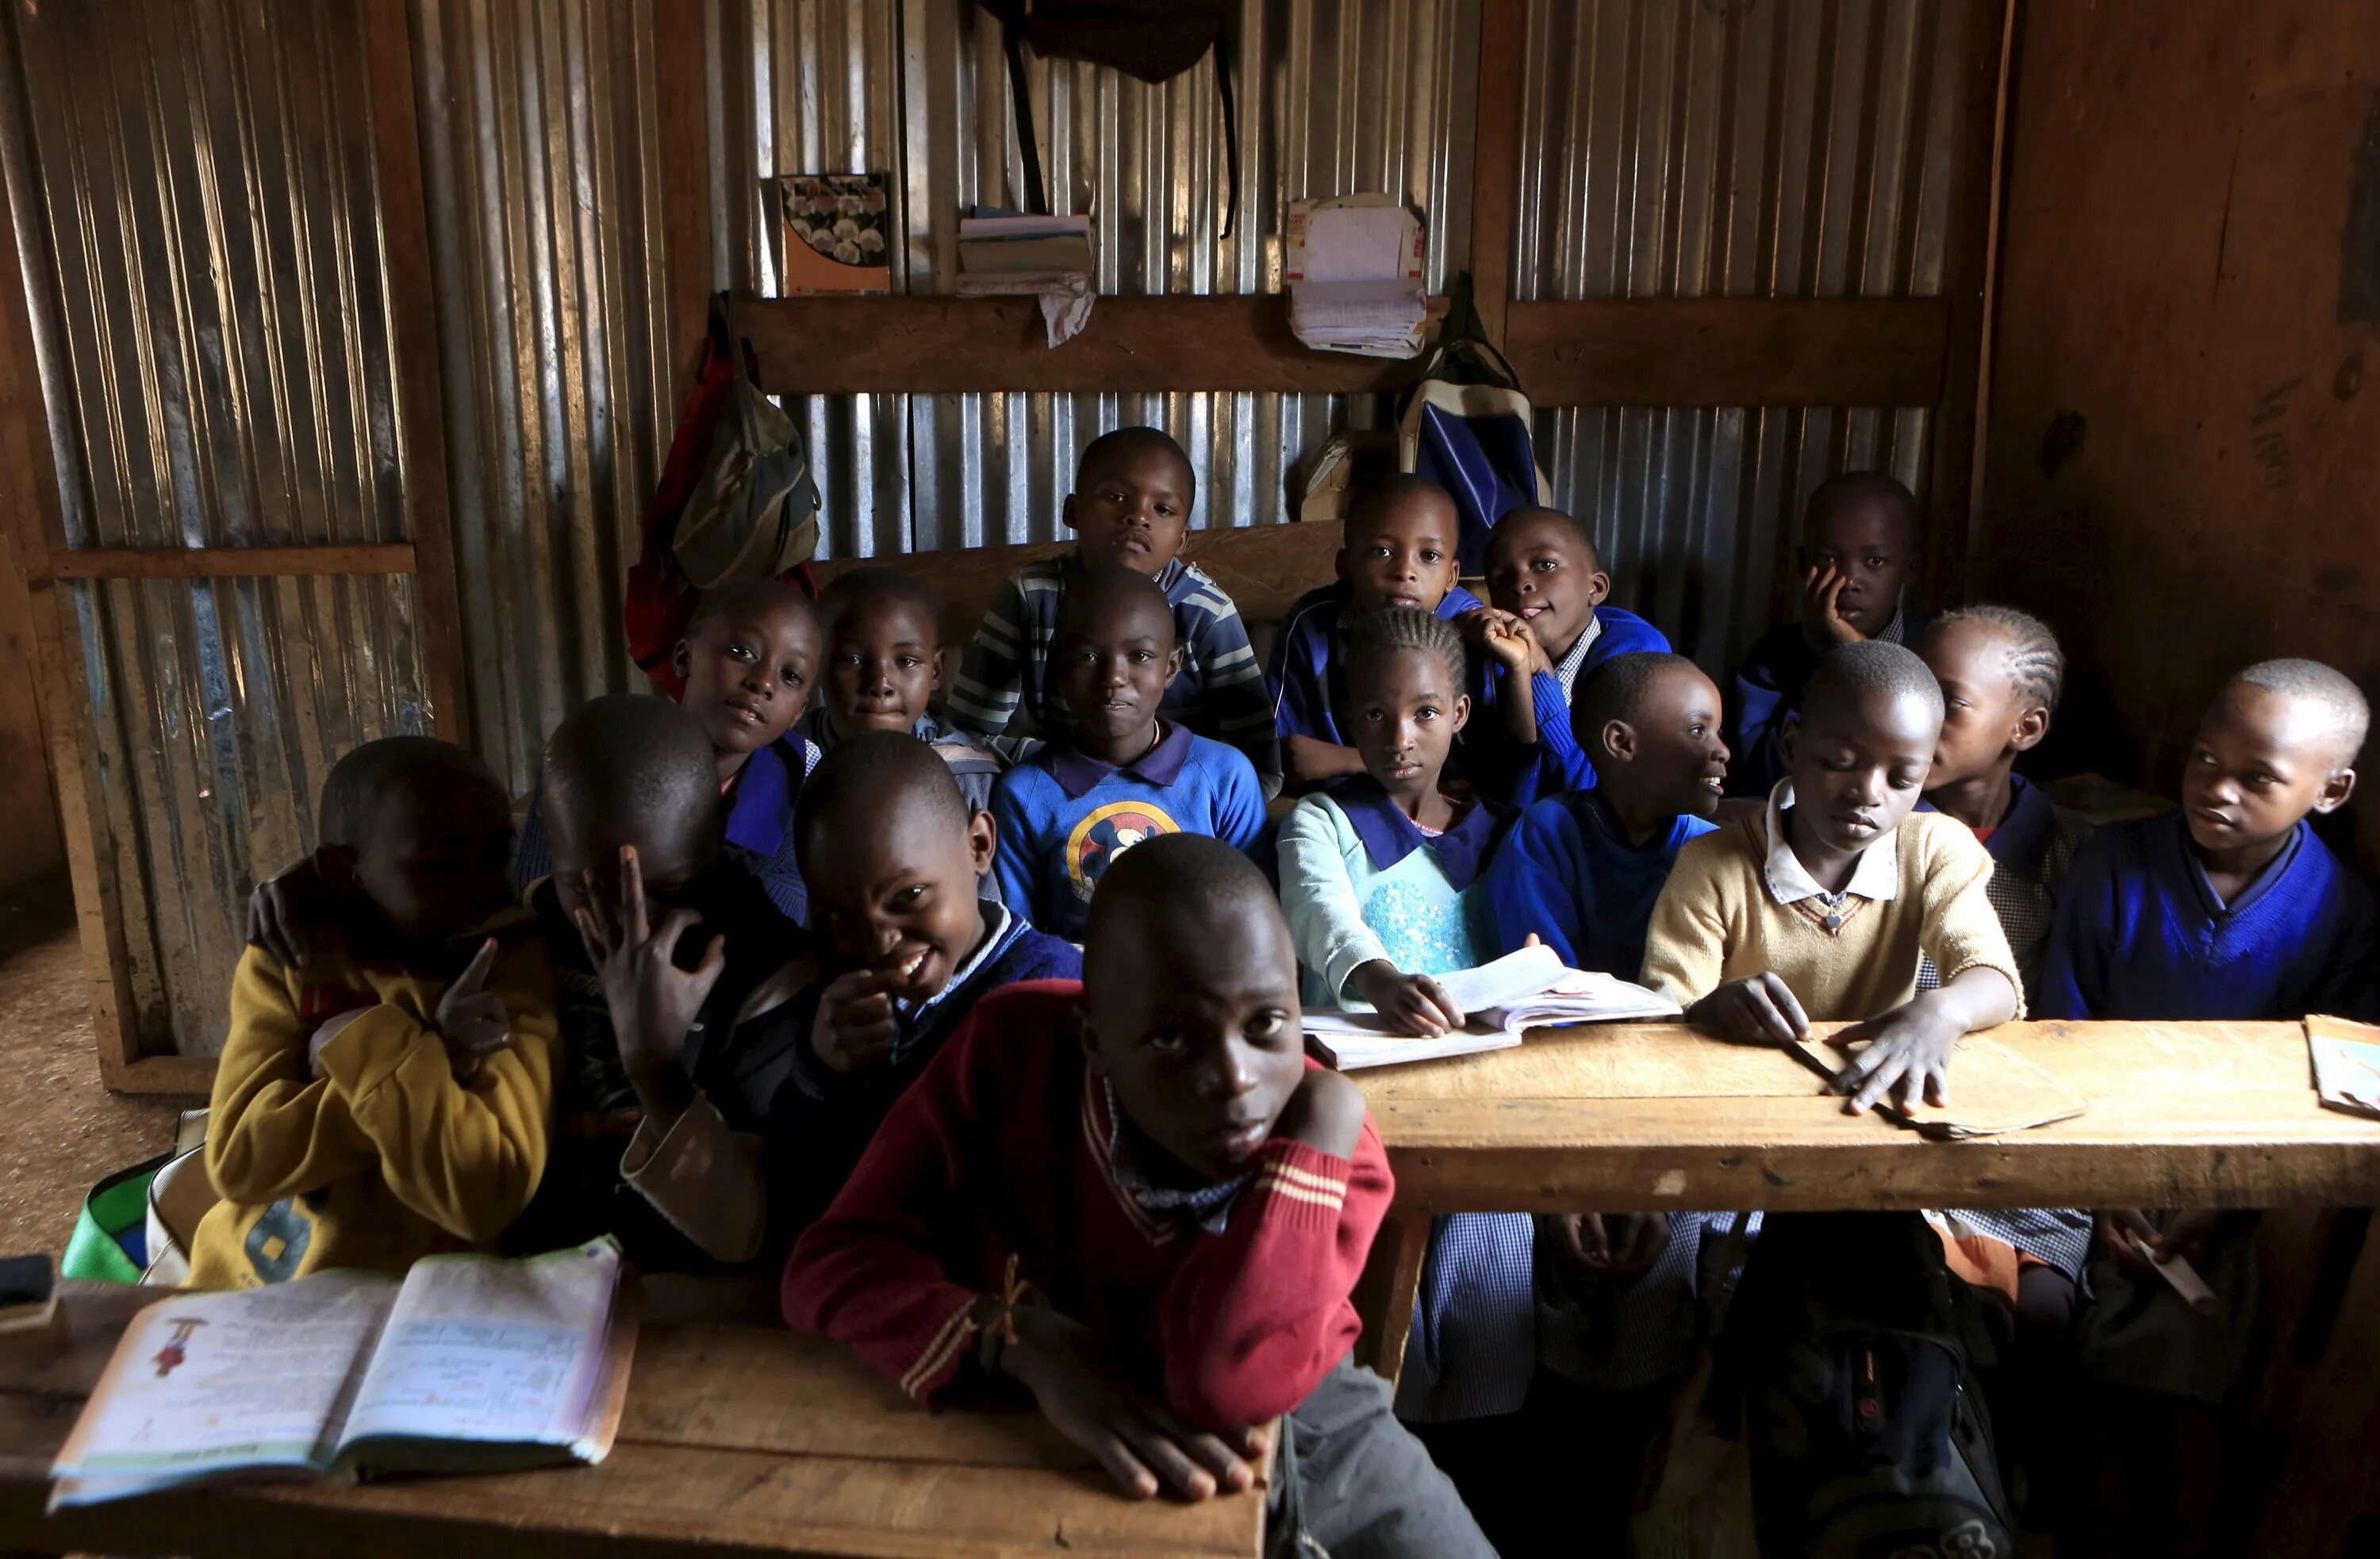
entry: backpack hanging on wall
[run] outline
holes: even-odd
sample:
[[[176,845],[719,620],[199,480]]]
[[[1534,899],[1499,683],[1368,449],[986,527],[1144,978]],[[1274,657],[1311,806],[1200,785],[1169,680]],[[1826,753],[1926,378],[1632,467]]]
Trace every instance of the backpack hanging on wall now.
[[[1549,503],[1550,487],[1535,459],[1532,407],[1508,360],[1486,337],[1466,272],[1456,278],[1439,345],[1409,394],[1400,421],[1400,469],[1429,478],[1452,494],[1460,521],[1458,554],[1462,575],[1475,578],[1485,571],[1489,533],[1498,520],[1513,509]]]
[[[627,578],[623,615],[629,652],[659,690],[674,698],[682,691],[671,655],[702,591],[732,581],[774,576],[817,596],[808,565],[818,545],[820,499],[798,429],[760,390],[728,335],[722,297],[714,300],[703,352],[652,499],[645,511],[641,554]]]
[[[1078,60],[1109,67],[1146,82],[1159,84],[1188,70],[1210,49],[1214,52],[1226,152],[1228,196],[1221,237],[1232,236],[1238,201],[1238,163],[1235,114],[1227,30],[1232,8],[1228,0],[978,0],[1002,24],[1028,210],[1045,215],[1050,209],[1030,117],[1030,97],[1022,50],[1027,43],[1040,58]]]

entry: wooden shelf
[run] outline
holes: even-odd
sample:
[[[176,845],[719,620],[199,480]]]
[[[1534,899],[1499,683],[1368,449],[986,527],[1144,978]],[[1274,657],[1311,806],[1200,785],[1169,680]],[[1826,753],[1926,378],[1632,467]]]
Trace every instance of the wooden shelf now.
[[[1083,334],[1050,349],[1036,299],[911,296],[734,299],[730,329],[750,345],[762,385],[780,394],[1058,392],[1062,393],[1270,392],[1302,394],[1394,393],[1410,384],[1421,363],[1309,350],[1289,330],[1287,298],[1278,295],[1100,297]],[[1507,351],[1536,406],[1931,406],[1940,397],[1949,311],[1943,299],[1820,300],[1675,298],[1510,304]],[[1431,298],[1432,317],[1443,317],[1446,299]]]

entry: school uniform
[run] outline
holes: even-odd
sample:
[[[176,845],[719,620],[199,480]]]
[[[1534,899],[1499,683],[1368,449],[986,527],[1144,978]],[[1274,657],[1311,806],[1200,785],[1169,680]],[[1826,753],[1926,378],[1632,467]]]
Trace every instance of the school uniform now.
[[[750,753],[739,772],[722,787],[726,806],[723,853],[760,883],[778,914],[797,926],[807,923],[808,895],[798,863],[792,822],[800,786],[820,759],[820,748],[795,732]],[[524,893],[552,871],[551,844],[541,817],[542,761],[532,791],[529,809],[519,834],[512,871],[513,884]]]
[[[1463,750],[1467,772],[1488,792],[1520,809],[1540,798],[1595,786],[1593,762],[1571,731],[1571,711],[1579,682],[1592,670],[1616,656],[1634,652],[1670,652],[1671,644],[1658,628],[1638,615],[1615,607],[1598,605],[1579,638],[1551,671],[1532,674],[1529,684],[1536,729],[1536,742],[1524,747],[1506,734],[1497,704],[1512,694],[1513,673],[1500,662],[1494,664],[1486,694],[1466,729]]]
[[[1062,745],[1047,745],[1000,778],[991,808],[999,830],[995,866],[1002,901],[1053,935],[1078,943],[1083,937],[1093,891],[1115,858],[1135,844],[1164,833],[1209,834],[1244,850],[1259,843],[1267,822],[1266,801],[1254,770],[1242,753],[1167,721],[1152,750],[1127,764],[1114,766]]]
[[[545,1166],[557,1044],[553,986],[543,946],[527,916],[516,909],[487,929],[500,943],[487,988],[503,997],[513,1042],[480,1060],[461,1080],[431,1019],[447,982],[356,956],[341,941],[302,971],[283,967],[259,946],[246,948],[232,980],[230,1032],[214,1079],[206,1161],[219,1197],[192,1235],[190,1285],[202,1288],[257,1287],[341,1266],[399,1273],[422,1255],[492,1246],[527,1203]],[[327,1022],[348,1017],[310,1060],[310,1041]]]
[[[1305,1000],[1314,1007],[1338,1007],[1357,1000],[1351,976],[1362,965],[1383,958],[1406,974],[1439,975],[1475,967],[1495,956],[1494,928],[1481,875],[1507,821],[1498,809],[1475,800],[1442,833],[1429,834],[1412,822],[1367,774],[1303,798],[1281,825],[1279,843],[1281,904],[1305,975]],[[1534,1224],[1525,1214],[1463,1214],[1434,1219],[1397,1399],[1399,1415],[1410,1421],[1450,1421],[1512,1413],[1522,1406],[1534,1370]]]
[[[775,912],[760,883],[739,871],[721,871],[694,937],[724,936],[725,968],[698,1013],[679,1057],[698,1097],[666,1135],[647,1120],[625,1067],[601,981],[549,879],[529,897],[554,968],[563,1054],[555,1082],[552,1140],[544,1177],[504,1243],[515,1254],[572,1247],[609,1232],[643,1272],[719,1273],[747,1263],[759,1245],[756,1232],[722,1229],[711,1204],[720,1180],[758,1178],[760,1133],[778,1089],[791,1071],[793,1033],[760,1021],[799,991],[801,933]]]
[[[790,1325],[841,1340],[914,1398],[932,1406],[996,1372],[999,1309],[1009,1302],[1044,1303],[1098,1334],[1123,1380],[1198,1428],[1261,1424],[1286,1414],[1268,1526],[1343,1554],[1486,1554],[1488,1551],[1449,1484],[1389,1414],[1386,1384],[1347,1361],[1360,1325],[1350,1298],[1393,1189],[1384,1153],[1368,1119],[1352,1160],[1276,1137],[1232,1181],[1189,1188],[1160,1184],[1149,1172],[1161,1160],[1086,1065],[1075,1033],[1078,982],[1045,981],[1011,987],[979,1001],[967,1022],[894,1104],[833,1205],[800,1239],[785,1270],[781,1298]]]
[[[2373,1007],[2374,896],[2367,883],[2337,858],[2302,820],[2278,855],[2228,904],[2217,897],[2194,850],[2184,815],[2178,813],[2102,827],[2080,852],[2066,876],[2041,975],[2038,1015],[2046,1017],[2154,1020],[2294,1020],[2313,1011],[2362,1017]]]
[[[2036,998],[2038,978],[2046,948],[2059,887],[2078,851],[2090,835],[2094,825],[2081,815],[2055,806],[2042,788],[2012,773],[2010,803],[1998,826],[1974,832],[1993,860],[1994,871],[1985,890],[2023,975],[2028,1004]],[[1929,959],[1920,963],[1919,991],[1939,988],[1939,974]],[[1930,801],[1920,800],[1919,811],[1937,810]]]
[[[1789,772],[1779,743],[1787,716],[1797,712],[1808,679],[1823,655],[1798,619],[1774,627],[1753,646],[1738,672],[1732,689],[1735,713],[1728,740],[1734,756],[1727,791],[1730,796],[1763,796]],[[1880,642],[1914,645],[1931,621],[1930,615],[1903,601],[1885,627],[1874,637]]]
[[[929,713],[919,715],[910,731],[913,737],[929,745],[944,760],[970,812],[989,810],[992,789],[1005,766],[998,758]],[[842,738],[826,709],[813,707],[796,725],[795,730],[822,752],[832,749]],[[998,878],[988,871],[978,882],[978,896],[992,902],[999,902]]]
[[[1277,628],[1267,676],[1272,695],[1275,730],[1282,741],[1295,735],[1344,747],[1354,745],[1340,726],[1336,713],[1342,700],[1347,627],[1351,613],[1351,588],[1343,581],[1313,590],[1298,599]],[[1476,596],[1457,584],[1434,609],[1437,616],[1451,621],[1483,605]],[[1477,707],[1487,698],[1487,664],[1482,657],[1468,656],[1463,687]]]
[[[1013,764],[1031,752],[1035,737],[1048,741],[1062,737],[1067,721],[1062,698],[1048,672],[1065,589],[1085,575],[1079,547],[1059,557],[1028,565],[1002,584],[965,652],[947,700],[954,725]],[[1172,613],[1183,665],[1167,690],[1160,713],[1237,748],[1247,757],[1269,795],[1279,790],[1282,772],[1269,693],[1245,624],[1228,593],[1198,566],[1175,557],[1154,577]],[[1033,737],[1011,734],[1012,725],[1021,713]]]
[[[1611,973],[1633,981],[1642,969],[1646,925],[1681,847],[1716,826],[1705,819],[1681,813],[1647,845],[1637,846],[1597,792],[1587,790],[1545,798],[1523,813],[1491,860],[1487,882],[1502,952],[1517,951],[1533,933],[1573,968]]]
[[[892,1000],[897,1033],[883,1062],[855,1073],[840,1073],[823,1064],[809,1040],[825,988],[842,970],[824,973],[783,1009],[780,1020],[798,1032],[787,1082],[778,1090],[770,1115],[767,1147],[771,1248],[781,1250],[828,1205],[856,1165],[891,1103],[920,1075],[985,994],[1012,984],[1032,980],[1080,979],[1082,956],[1075,944],[1037,930],[1017,912],[986,902],[987,933],[939,993],[921,1001]]]

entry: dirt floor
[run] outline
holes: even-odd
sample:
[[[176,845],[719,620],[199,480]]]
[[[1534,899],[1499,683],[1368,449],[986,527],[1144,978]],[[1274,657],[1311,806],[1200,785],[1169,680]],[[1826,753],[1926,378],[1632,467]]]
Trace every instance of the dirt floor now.
[[[102,1088],[85,993],[88,978],[74,924],[70,888],[63,871],[0,893],[0,1254],[62,1250],[85,1192],[105,1174],[170,1148],[177,1111],[203,1102],[116,1095]]]

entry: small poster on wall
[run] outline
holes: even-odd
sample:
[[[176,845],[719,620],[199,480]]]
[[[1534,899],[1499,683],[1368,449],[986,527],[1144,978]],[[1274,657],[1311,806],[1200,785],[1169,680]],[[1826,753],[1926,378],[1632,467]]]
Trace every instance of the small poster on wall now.
[[[882,173],[785,175],[772,179],[782,217],[783,246],[783,293],[787,296],[825,293],[886,293],[891,287],[890,263],[892,221],[888,175]]]

